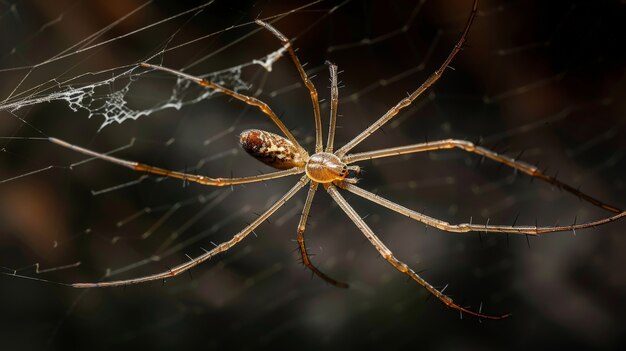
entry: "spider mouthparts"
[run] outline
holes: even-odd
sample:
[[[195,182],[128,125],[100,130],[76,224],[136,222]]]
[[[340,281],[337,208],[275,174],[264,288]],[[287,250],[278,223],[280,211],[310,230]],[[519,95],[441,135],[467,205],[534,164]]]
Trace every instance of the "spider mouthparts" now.
[[[348,166],[348,170],[352,172],[354,172],[355,175],[360,175],[361,171],[362,171],[360,166],[353,165],[355,166]]]
[[[342,180],[344,181],[343,182],[350,184],[351,184],[355,185],[358,184],[359,180],[359,178],[346,178]]]

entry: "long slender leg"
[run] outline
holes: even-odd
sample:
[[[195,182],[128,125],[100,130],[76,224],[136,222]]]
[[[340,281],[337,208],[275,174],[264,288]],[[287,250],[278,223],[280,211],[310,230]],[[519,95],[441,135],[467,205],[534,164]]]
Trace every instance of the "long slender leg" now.
[[[545,227],[529,226],[511,226],[464,223],[460,224],[453,224],[416,212],[377,195],[360,188],[354,185],[344,182],[337,185],[344,189],[373,202],[413,219],[433,227],[450,232],[493,232],[523,234],[536,235],[546,233],[566,231],[573,231],[586,228],[593,227],[615,221],[626,216],[626,212],[622,212],[614,216],[591,222],[584,223],[565,226]]]
[[[447,306],[458,310],[481,318],[494,319],[508,318],[509,314],[498,316],[487,315],[469,310],[454,303],[453,300],[428,283],[404,263],[398,260],[393,254],[380,240],[367,225],[356,212],[339,193],[334,185],[328,185],[327,190],[330,195],[348,216],[363,233],[385,260],[386,260],[399,271],[409,276],[442,302]]]
[[[310,92],[310,96],[314,113],[316,134],[316,153],[323,151],[322,138],[322,128],[320,110],[317,91],[314,85],[310,80],[307,75],[297,56],[289,39],[274,27],[267,23],[257,19],[255,22],[269,31],[280,40],[283,45],[287,50],[299,73],[304,84]]]
[[[178,76],[196,83],[204,87],[208,87],[226,95],[230,96],[247,104],[259,108],[262,112],[268,116],[293,144],[297,146],[299,149],[304,150],[289,130],[267,104],[253,97],[241,94],[201,78],[190,75],[183,72],[162,66],[158,66],[146,63],[141,63],[141,66],[161,71]]]
[[[404,108],[408,106],[418,97],[438,80],[442,75],[452,60],[462,47],[465,41],[470,28],[477,12],[478,0],[474,0],[472,10],[465,27],[464,31],[456,45],[443,63],[426,81],[407,97],[400,101],[379,119],[341,148],[334,153],[341,158],[348,152],[390,120]]]
[[[235,178],[211,178],[206,176],[191,174],[175,171],[168,170],[132,161],[125,160],[83,148],[66,142],[56,138],[49,138],[50,142],[75,151],[107,161],[138,171],[194,182],[205,185],[218,186],[234,185],[258,182],[287,176],[296,174],[300,174],[305,171],[301,168],[293,168],[286,170],[252,176]]]
[[[111,287],[141,283],[151,281],[164,279],[175,276],[193,267],[218,254],[226,251],[241,241],[257,227],[274,213],[290,199],[295,194],[309,182],[308,177],[303,176],[293,188],[292,188],[254,221],[237,234],[231,239],[218,245],[210,251],[205,251],[205,253],[189,261],[163,272],[142,277],[123,280],[93,283],[74,283],[71,287],[80,288]]]
[[[298,227],[297,234],[297,239],[303,263],[307,267],[314,273],[328,283],[341,288],[349,288],[348,284],[336,280],[328,276],[313,265],[309,258],[305,244],[304,233],[306,228],[306,224],[314,196],[319,183],[313,182],[310,185],[309,191],[304,206]]]
[[[403,146],[347,155],[343,157],[342,161],[347,164],[360,161],[406,154],[436,150],[457,148],[462,150],[480,155],[518,170],[531,176],[538,178],[575,195],[580,198],[606,210],[615,213],[619,213],[623,210],[605,203],[586,194],[575,188],[541,172],[538,168],[525,162],[506,156],[464,140],[447,139],[438,141]]]
[[[328,140],[325,152],[332,153],[334,148],[334,140],[335,134],[337,113],[338,103],[338,80],[337,76],[338,74],[336,65],[327,61],[329,68],[331,80],[331,95],[330,116],[329,129]]]

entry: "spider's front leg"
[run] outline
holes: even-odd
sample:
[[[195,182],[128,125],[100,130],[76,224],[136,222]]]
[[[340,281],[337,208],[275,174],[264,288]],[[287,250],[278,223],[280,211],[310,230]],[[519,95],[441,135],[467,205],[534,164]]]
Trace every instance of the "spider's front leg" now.
[[[478,11],[478,0],[474,0],[471,12],[466,24],[463,32],[457,43],[452,50],[446,59],[436,71],[430,77],[408,96],[401,100],[381,117],[358,135],[335,152],[336,155],[341,158],[351,150],[396,116],[402,110],[409,106],[430,87],[439,80],[453,59],[463,46],[465,42],[471,26]]]
[[[467,223],[451,224],[447,222],[409,209],[394,202],[353,185],[346,182],[336,182],[337,186],[352,193],[417,221],[444,231],[459,233],[474,232],[497,233],[507,233],[531,235],[537,236],[541,234],[554,232],[573,231],[597,226],[610,223],[626,217],[626,211],[622,212],[610,217],[606,217],[595,221],[562,226],[550,226],[546,227],[532,226],[515,226]]]
[[[580,190],[540,171],[537,167],[517,159],[507,156],[465,140],[449,139],[416,144],[345,155],[341,160],[347,164],[360,161],[431,151],[457,149],[467,152],[479,155],[505,165],[523,173],[551,184],[572,194],[594,205],[610,212],[618,214],[622,212],[620,208],[603,202],[585,193]]]

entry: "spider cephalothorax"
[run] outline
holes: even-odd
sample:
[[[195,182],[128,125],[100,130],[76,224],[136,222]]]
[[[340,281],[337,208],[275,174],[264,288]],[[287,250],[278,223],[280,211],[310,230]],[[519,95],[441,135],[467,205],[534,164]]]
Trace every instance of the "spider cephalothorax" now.
[[[306,173],[309,178],[316,182],[324,184],[339,180],[343,180],[348,174],[348,166],[340,160],[340,158],[331,153],[323,152],[312,155],[306,165]]]

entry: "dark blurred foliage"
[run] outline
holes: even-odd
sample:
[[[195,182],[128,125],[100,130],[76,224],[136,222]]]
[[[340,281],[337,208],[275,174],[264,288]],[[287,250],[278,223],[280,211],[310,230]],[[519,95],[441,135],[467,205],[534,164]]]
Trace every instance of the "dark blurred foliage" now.
[[[318,266],[330,275],[353,285],[348,291],[330,287],[301,266],[294,239],[304,190],[239,246],[173,280],[124,288],[81,291],[55,284],[0,276],[0,349],[241,349],[287,347],[302,349],[399,348],[458,349],[536,349],[569,347],[623,349],[624,343],[626,221],[589,230],[527,239],[523,236],[445,233],[422,225],[346,194],[348,200],[395,253],[437,287],[444,287],[458,302],[492,314],[513,312],[511,319],[495,322],[477,320],[448,309],[385,262],[324,192],[318,192],[307,231],[308,244]],[[625,52],[626,5],[621,1],[482,1],[466,46],[433,89],[356,149],[361,151],[446,138],[468,139],[546,168],[548,173],[615,206],[626,207]],[[235,234],[295,182],[295,177],[230,189],[216,189],[149,178],[136,185],[94,196],[92,191],[137,180],[140,174],[99,160],[67,169],[86,157],[38,140],[0,140],[0,180],[54,165],[59,167],[0,184],[0,266],[16,269],[39,262],[42,270],[82,262],[79,266],[38,274],[31,268],[19,273],[56,282],[97,281],[108,268],[115,270],[149,258],[163,247],[203,238],[165,258],[121,273],[116,278],[137,276],[166,269]],[[8,1],[0,2],[0,64],[3,69],[35,65],[60,53],[80,50],[72,45],[125,16],[129,17],[83,47],[111,39],[111,43],[38,67],[20,84],[28,70],[2,70],[1,97],[52,79],[134,64],[163,49],[201,38],[152,61],[200,75],[247,63],[279,48],[278,40],[249,22],[295,9],[307,2],[281,1],[216,1],[202,10],[125,37],[133,31],[189,9],[201,3],[156,1],[133,13],[141,1]],[[470,1],[321,1],[273,23],[294,42],[323,99],[329,97],[326,59],[339,65],[341,72],[339,146],[366,127],[434,71],[453,47],[469,14]],[[362,186],[406,206],[450,222],[517,224],[553,225],[594,220],[608,214],[556,188],[458,150],[363,162]],[[173,169],[193,168],[199,160],[237,148],[237,134],[248,127],[275,130],[266,117],[236,101],[219,97],[178,110],[172,109],[100,130],[101,120],[70,110],[65,102],[41,103],[1,114],[0,136],[41,136],[34,130],[100,151],[114,150],[136,138],[134,146],[116,155]],[[314,143],[311,104],[289,59],[282,58],[269,74],[257,65],[243,69],[243,79],[252,85],[249,91],[268,103],[310,150]],[[168,94],[175,79],[156,73],[140,75],[127,96],[131,104],[151,103]],[[205,164],[200,171],[211,176],[247,175],[270,170],[241,152]],[[102,74],[82,76],[75,84],[104,79]],[[151,210],[120,226],[119,222],[147,208]],[[181,230],[194,215],[200,219]],[[323,118],[328,116],[328,104],[323,104]],[[148,240],[140,237],[155,227]]]

